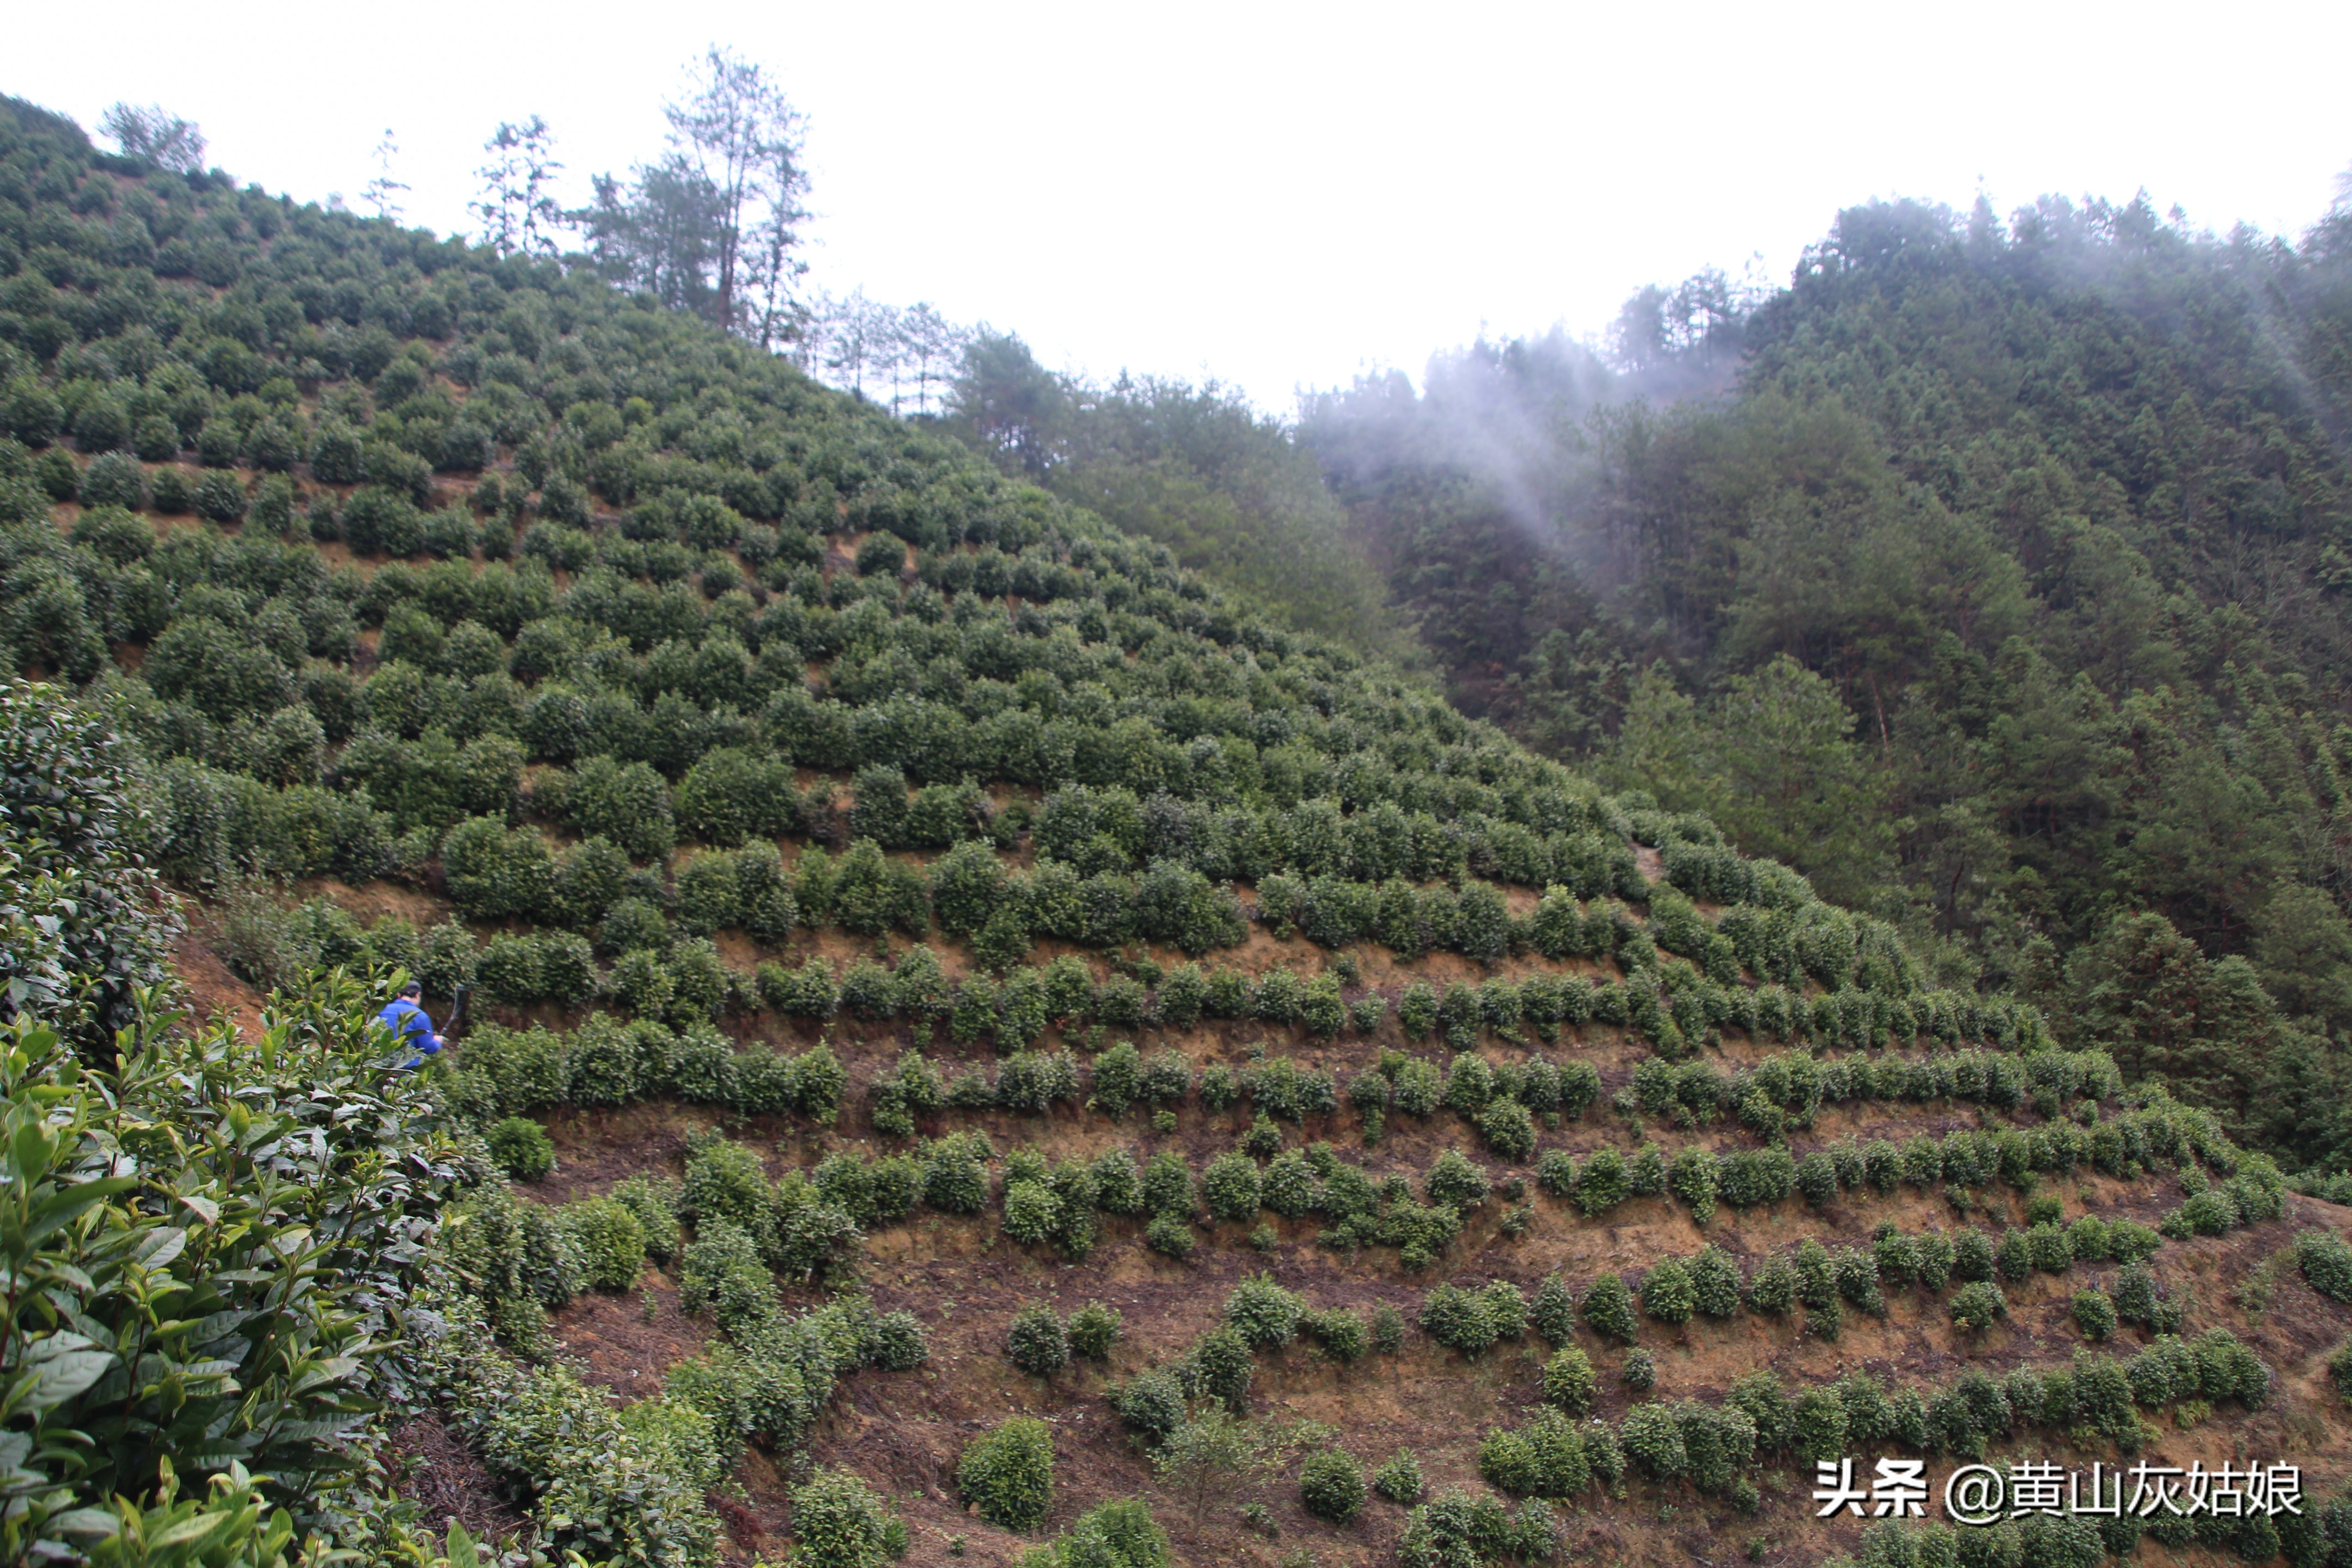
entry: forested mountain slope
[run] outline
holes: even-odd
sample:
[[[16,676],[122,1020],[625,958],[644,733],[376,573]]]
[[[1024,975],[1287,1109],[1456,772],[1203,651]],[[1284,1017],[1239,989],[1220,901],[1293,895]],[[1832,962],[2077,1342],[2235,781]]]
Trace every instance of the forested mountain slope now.
[[[2352,976],[2345,872],[2347,439],[2352,418],[2352,216],[2339,213],[2294,246],[2247,233],[2202,237],[2147,209],[2044,202],[2011,221],[1900,204],[1848,210],[1785,289],[1738,323],[1747,359],[1732,396],[1664,409],[1517,389],[1540,431],[1533,458],[1504,465],[1464,442],[1398,443],[1395,388],[1372,384],[1318,405],[1304,428],[1454,673],[1456,691],[1538,744],[1676,807],[1709,811],[1742,846],[1789,859],[1842,898],[1895,917],[1945,973],[1979,972],[2030,990],[2068,1039],[2113,1047],[2133,1070],[2160,1070],[2294,1159],[2335,1158],[2347,1135],[2333,1121]],[[1441,426],[1445,391],[1434,385],[1407,424]]]
[[[1418,651],[1385,603],[1380,578],[1347,536],[1347,515],[1323,481],[1317,461],[1279,422],[1259,414],[1228,388],[1123,376],[1107,387],[1045,370],[1019,338],[982,331],[965,345],[947,410],[935,427],[984,453],[1003,471],[1096,513],[1124,532],[1165,543],[1181,564],[1248,597],[1261,610],[1364,653],[1410,661]]]
[[[1738,1546],[1753,1562],[2082,1565],[2138,1547],[2142,1522],[2032,1515],[1977,1529],[1813,1518],[1812,1463],[1836,1456],[2301,1465],[2304,1504],[2147,1523],[2148,1548],[2319,1565],[2352,1552],[2347,1219],[2201,1110],[2055,1038],[2037,1006],[1926,963],[1891,921],[1823,900],[1801,874],[1730,848],[1708,819],[1603,789],[1361,655],[1238,608],[1154,546],[701,324],[572,271],[95,153],[75,126],[15,102],[0,113],[0,631],[17,685],[0,711],[0,857],[38,869],[7,913],[29,984],[8,990],[9,1268],[44,1289],[6,1302],[8,1549],[108,1563],[478,1562],[462,1527],[594,1563],[996,1563],[1685,1562]],[[172,931],[137,853],[191,899],[179,963],[194,1001],[236,1015],[282,985],[258,1035],[173,1024],[135,995]],[[415,1070],[367,1021],[398,973],[414,974],[454,1046]],[[149,915],[112,945],[71,925],[92,904],[67,876]],[[147,1021],[110,1058],[101,1008]]]

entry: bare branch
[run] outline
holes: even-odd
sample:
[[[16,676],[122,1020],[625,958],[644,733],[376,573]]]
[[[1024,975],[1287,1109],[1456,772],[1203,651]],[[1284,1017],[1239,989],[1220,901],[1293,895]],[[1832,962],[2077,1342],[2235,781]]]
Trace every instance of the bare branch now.
[[[362,197],[374,207],[378,218],[396,222],[402,217],[404,209],[396,198],[396,194],[409,191],[412,187],[393,176],[393,161],[399,152],[394,131],[387,126],[373,155],[378,166],[378,175],[362,187]]]
[[[197,125],[154,105],[137,106],[117,101],[100,118],[100,132],[115,140],[123,156],[142,159],[165,170],[184,174],[201,171],[208,144]]]

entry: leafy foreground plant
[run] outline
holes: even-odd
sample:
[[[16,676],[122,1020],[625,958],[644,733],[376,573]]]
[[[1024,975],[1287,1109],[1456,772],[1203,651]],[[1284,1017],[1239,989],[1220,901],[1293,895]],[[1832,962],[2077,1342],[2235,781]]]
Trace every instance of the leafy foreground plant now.
[[[0,1374],[10,1425],[0,1439],[7,1507],[0,1543],[11,1562],[33,1555],[150,1560],[164,1546],[205,1541],[205,1561],[269,1561],[299,1531],[366,1535],[354,1517],[376,1510],[357,1436],[405,1389],[394,1351],[438,1208],[461,1172],[427,1090],[391,1068],[365,988],[339,975],[269,1005],[256,1039],[226,1025],[192,1033],[152,991],[141,993],[111,1071],[81,1067],[53,1028],[20,1016],[0,1039],[0,1262],[17,1287],[0,1300]]]
[[[175,903],[129,847],[139,815],[132,807],[123,745],[107,728],[54,688],[12,679],[0,691],[0,1020],[36,1014],[94,1060],[107,1060],[115,1031],[134,1024],[141,990],[166,980],[165,956],[180,925]]]

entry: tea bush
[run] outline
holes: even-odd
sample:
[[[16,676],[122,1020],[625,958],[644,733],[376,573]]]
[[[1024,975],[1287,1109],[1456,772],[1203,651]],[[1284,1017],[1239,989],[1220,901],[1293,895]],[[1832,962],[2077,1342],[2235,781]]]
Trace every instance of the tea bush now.
[[[1228,1295],[1224,1307],[1225,1320],[1253,1349],[1277,1350],[1295,1338],[1306,1311],[1304,1302],[1295,1294],[1275,1283],[1271,1277],[1263,1273],[1246,1278]]]
[[[1366,1497],[1366,1485],[1360,1464],[1343,1448],[1327,1448],[1309,1455],[1300,1468],[1300,1495],[1302,1504],[1309,1514],[1335,1524],[1347,1525],[1360,1510]]]
[[[1025,1303],[1013,1316],[1008,1331],[1007,1356],[1018,1369],[1038,1377],[1048,1377],[1066,1367],[1072,1354],[1071,1338],[1061,1318],[1048,1307],[1037,1302]]]
[[[1372,1490],[1384,1500],[1406,1507],[1419,1501],[1423,1494],[1424,1484],[1417,1456],[1410,1449],[1401,1449],[1375,1472],[1371,1481]]]
[[[1579,1313],[1588,1327],[1600,1335],[1630,1343],[1638,1336],[1638,1322],[1634,1314],[1633,1294],[1620,1275],[1605,1272],[1595,1279],[1579,1302]]]
[[[1105,1361],[1123,1331],[1122,1317],[1116,1310],[1090,1300],[1070,1315],[1067,1325],[1067,1333],[1071,1353],[1096,1362]]]
[[[2299,1268],[2312,1288],[2333,1300],[2352,1305],[2352,1247],[2331,1232],[2310,1230],[2296,1237],[2295,1255]]]
[[[525,1117],[516,1116],[504,1119],[490,1129],[488,1138],[490,1155],[507,1173],[520,1180],[535,1181],[551,1173],[557,1163],[552,1142],[541,1123]]]
[[[646,1233],[634,1208],[614,1198],[585,1200],[565,1205],[558,1213],[558,1224],[576,1251],[585,1284],[594,1288],[618,1290],[633,1286],[643,1272],[647,1256]]]
[[[1598,1388],[1597,1377],[1588,1358],[1580,1348],[1570,1344],[1560,1349],[1545,1363],[1542,1378],[1543,1398],[1550,1405],[1572,1415],[1582,1415],[1591,1407]]]
[[[862,1479],[845,1469],[819,1469],[791,1493],[793,1531],[795,1541],[794,1560],[814,1568],[875,1568],[903,1556],[908,1549],[908,1529]]]
[[[1433,1288],[1424,1300],[1418,1321],[1423,1330],[1439,1344],[1474,1359],[1493,1347],[1500,1334],[1490,1308],[1480,1296],[1448,1283]]]
[[[1013,1417],[967,1444],[958,1463],[957,1479],[961,1494],[985,1520],[1008,1530],[1029,1531],[1042,1523],[1051,1505],[1054,1459],[1051,1439],[1045,1423],[1030,1417]]]

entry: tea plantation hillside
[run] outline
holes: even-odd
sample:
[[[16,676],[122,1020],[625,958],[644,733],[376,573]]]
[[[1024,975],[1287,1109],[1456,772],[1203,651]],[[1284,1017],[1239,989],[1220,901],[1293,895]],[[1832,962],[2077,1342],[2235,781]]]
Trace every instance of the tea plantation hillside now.
[[[1612,797],[1379,665],[1266,624],[1099,521],[700,325],[562,269],[95,153],[73,126],[16,102],[0,116],[0,632],[16,683],[5,708],[11,1121],[0,1238],[20,1279],[0,1358],[10,1552],[108,1561],[478,1563],[478,1539],[628,1565],[942,1563],[1823,1563],[2352,1562],[2348,1217],[2101,1052],[2063,1049],[2030,1005],[1933,985],[1891,929],[1637,795]],[[2022,1516],[1979,1528],[1814,1514],[1817,1461],[1918,1462],[2234,1468],[2233,1513]],[[368,1018],[407,974],[454,1044],[412,1074]],[[2247,1465],[2300,1467],[2300,1502],[2242,1485]],[[167,952],[206,1026],[168,1021]],[[156,877],[187,895],[178,934]]]

